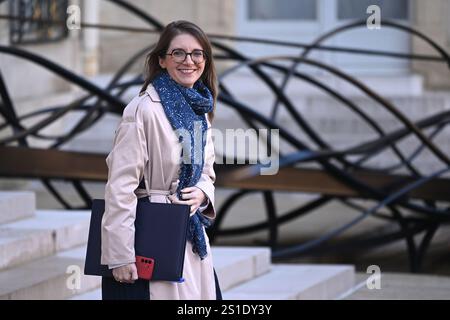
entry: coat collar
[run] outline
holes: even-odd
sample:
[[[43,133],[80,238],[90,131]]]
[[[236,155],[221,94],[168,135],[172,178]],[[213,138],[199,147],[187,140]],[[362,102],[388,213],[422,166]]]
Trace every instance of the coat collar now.
[[[161,102],[159,95],[156,90],[152,84],[149,84],[146,89],[146,91],[149,95],[152,101],[155,102]]]

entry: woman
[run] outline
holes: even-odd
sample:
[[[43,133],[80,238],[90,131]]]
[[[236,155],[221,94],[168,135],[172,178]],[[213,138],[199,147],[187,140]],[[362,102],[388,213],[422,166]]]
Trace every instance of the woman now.
[[[102,278],[103,299],[221,299],[221,294],[213,264],[209,242],[205,229],[215,217],[214,198],[215,173],[213,167],[215,156],[210,127],[214,112],[217,94],[216,77],[210,42],[204,32],[195,24],[185,21],[175,21],[165,27],[156,46],[146,58],[147,77],[139,95],[126,106],[115,136],[113,148],[106,160],[109,170],[105,193],[105,211],[102,223],[102,263],[113,269],[114,278]],[[185,281],[181,283],[161,281],[145,281],[137,278],[134,248],[134,223],[137,201],[147,201],[190,205],[191,212],[183,275]]]

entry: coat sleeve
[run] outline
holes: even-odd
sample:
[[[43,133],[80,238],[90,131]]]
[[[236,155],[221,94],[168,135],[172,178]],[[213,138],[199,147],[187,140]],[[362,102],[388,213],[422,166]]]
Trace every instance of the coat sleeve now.
[[[208,199],[206,204],[198,209],[208,218],[213,219],[216,217],[215,205],[214,204],[215,188],[214,183],[216,179],[216,175],[213,167],[215,160],[215,155],[214,144],[212,139],[211,126],[209,120],[207,119],[208,126],[207,133],[207,139],[205,147],[205,159],[202,174],[199,180],[196,185],[199,188],[204,192]]]
[[[137,197],[134,191],[138,186],[143,176],[145,166],[148,160],[146,138],[142,123],[137,121],[135,117],[127,115],[125,110],[122,119],[116,131],[112,149],[106,160],[108,168],[108,179],[105,189],[105,210],[102,221],[102,248],[101,263],[106,265],[123,264],[135,262],[134,241],[134,223],[136,215]]]

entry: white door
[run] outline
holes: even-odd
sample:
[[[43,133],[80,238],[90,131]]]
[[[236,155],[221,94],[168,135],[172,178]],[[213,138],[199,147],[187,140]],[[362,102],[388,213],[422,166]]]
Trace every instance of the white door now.
[[[350,30],[333,37],[322,43],[326,45],[370,49],[406,53],[410,52],[410,36],[403,32],[383,26],[383,19],[393,20],[407,25],[410,16],[411,4],[409,0],[237,0],[237,29],[238,35],[306,43],[310,42],[326,32],[349,22],[361,19],[366,19],[370,15],[366,13],[368,5],[378,5],[381,9],[381,30],[370,30],[365,27]],[[376,58],[369,56],[314,51],[310,57],[326,62],[353,74],[378,74],[382,75],[407,73],[409,69],[409,62],[405,60],[389,58]],[[244,44],[239,43],[238,48],[248,55],[253,57],[280,54],[290,54],[297,55],[302,51],[300,49],[254,44]]]

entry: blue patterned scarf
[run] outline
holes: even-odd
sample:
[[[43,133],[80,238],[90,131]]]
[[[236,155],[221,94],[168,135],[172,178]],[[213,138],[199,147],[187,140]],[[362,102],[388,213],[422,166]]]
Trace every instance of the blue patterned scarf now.
[[[179,199],[183,200],[181,196],[181,189],[193,186],[199,181],[202,173],[204,162],[203,155],[206,142],[206,138],[205,131],[207,130],[206,113],[212,111],[213,107],[213,98],[209,89],[199,79],[194,85],[192,89],[179,84],[171,78],[167,71],[163,71],[154,79],[152,83],[159,95],[166,115],[168,119],[179,138],[182,148],[179,180],[179,184],[176,192]],[[207,254],[207,248],[202,226],[209,227],[212,222],[197,210],[190,218],[189,222],[188,239],[192,244],[193,252],[198,254],[203,261]],[[194,123],[201,124],[201,137],[194,134]],[[186,132],[187,129],[191,141],[187,141],[181,132]],[[187,152],[186,158],[182,154]],[[201,147],[197,144],[201,143]]]

